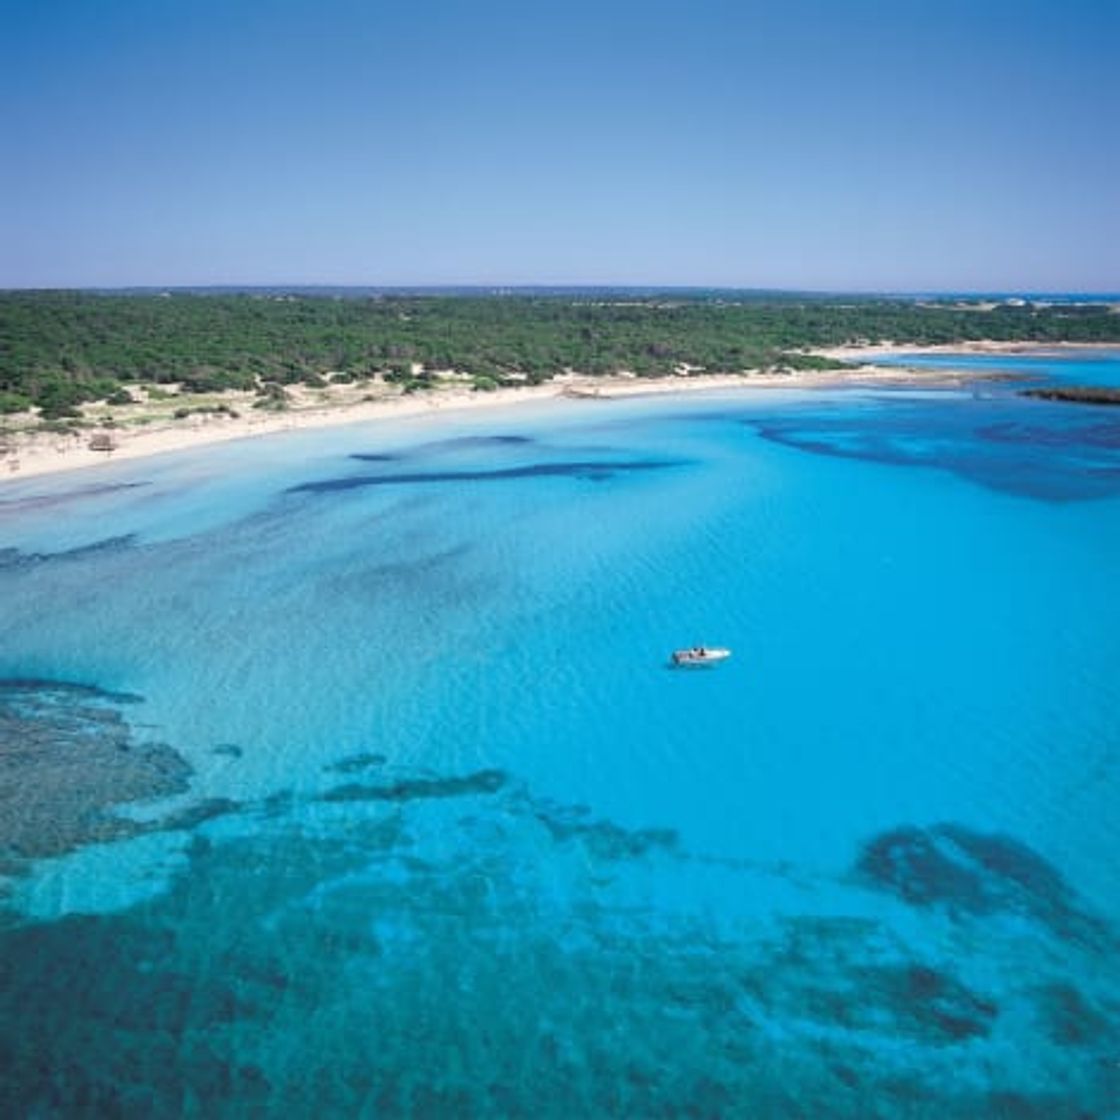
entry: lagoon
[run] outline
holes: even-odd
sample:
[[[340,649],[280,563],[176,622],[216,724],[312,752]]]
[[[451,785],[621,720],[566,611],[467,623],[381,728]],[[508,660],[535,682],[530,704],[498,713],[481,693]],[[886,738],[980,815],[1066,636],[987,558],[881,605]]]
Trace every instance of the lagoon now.
[[[11,1074],[0,1093],[7,1114],[438,1116],[911,1116],[1104,1115],[1120,1093],[1118,1008],[1120,665],[1120,427],[1107,410],[1018,398],[1013,383],[982,381],[948,390],[865,388],[560,402],[267,437],[0,487],[0,668],[9,737],[63,735],[135,758],[160,743],[191,767],[186,783],[121,808],[112,835],[10,852],[0,959],[0,1046]],[[733,659],[715,671],[673,672],[669,651],[700,642],[732,646]],[[1120,362],[1102,354],[1091,375],[1110,385]],[[1085,378],[1055,357],[1037,376]]]

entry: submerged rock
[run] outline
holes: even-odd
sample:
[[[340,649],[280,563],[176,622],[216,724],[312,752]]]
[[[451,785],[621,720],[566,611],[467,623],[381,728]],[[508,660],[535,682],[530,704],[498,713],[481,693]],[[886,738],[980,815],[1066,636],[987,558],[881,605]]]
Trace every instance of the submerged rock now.
[[[350,784],[334,788],[323,793],[320,800],[332,802],[361,801],[379,801],[402,802],[435,798],[444,798],[496,793],[507,784],[507,774],[498,770],[484,770],[463,776],[450,776],[442,778],[411,778],[376,786],[370,785]]]
[[[919,964],[909,964],[900,967],[881,969],[877,977],[885,1004],[891,1008],[899,1021],[934,1041],[955,1042],[988,1035],[999,1009],[994,1002],[971,991],[962,982],[942,971]]]
[[[0,569],[17,569],[28,568],[47,563],[77,561],[82,561],[99,554],[118,552],[134,547],[136,542],[136,534],[126,534],[96,541],[91,543],[60,551],[44,553],[28,553],[15,548],[0,549]]]
[[[641,858],[655,851],[674,852],[679,844],[679,836],[675,829],[663,828],[629,829],[608,820],[588,818],[583,807],[569,809],[544,800],[537,800],[532,805],[535,816],[557,842],[579,841],[594,856],[608,860],[620,860]]]
[[[1085,975],[1053,939],[1012,932],[944,939],[941,916],[917,910],[896,926],[867,915],[864,892],[846,888],[857,913],[796,914],[713,927],[692,900],[681,905],[659,877],[603,874],[650,851],[685,875],[694,856],[652,830],[630,831],[577,806],[539,799],[497,770],[459,776],[394,772],[395,783],[350,788],[413,801],[386,812],[344,812],[342,829],[309,828],[302,797],[271,797],[266,828],[229,830],[187,848],[188,867],[161,896],[110,916],[66,918],[0,934],[0,1115],[263,1116],[622,1116],[825,1116],[843,1120],[1004,1120],[1012,1115],[1063,1120],[1108,1115],[1116,1096],[1115,1043],[1100,1022],[1115,1011],[1114,982],[1104,967]],[[720,882],[733,892],[785,887],[789,873],[742,864]],[[448,804],[435,798],[483,790],[501,779],[499,795]],[[1004,865],[1011,881],[1034,881],[1029,861]]]
[[[370,487],[464,482],[495,482],[545,477],[573,477],[585,481],[602,481],[621,473],[654,471],[688,465],[682,460],[638,459],[544,463],[501,469],[471,469],[351,476],[307,482],[289,487],[285,493],[323,493]]]
[[[1120,389],[1092,386],[1069,386],[1067,387],[1056,387],[1034,388],[1021,390],[1021,395],[1027,397],[1055,401],[1100,405],[1120,405]]]
[[[387,758],[384,754],[373,752],[349,756],[325,767],[328,772],[346,774],[358,773],[383,766],[387,762]]]
[[[107,693],[96,688],[55,681],[8,680],[0,682],[0,852],[19,859],[58,855],[85,843],[135,835],[147,826],[112,815],[113,805],[183,792],[187,789],[192,767],[172,747],[159,743],[136,743],[119,707],[138,701],[137,697]]]
[[[175,812],[159,820],[155,827],[162,831],[189,831],[210,820],[241,811],[242,806],[239,802],[231,799],[218,797],[205,799]]]
[[[1108,932],[1102,922],[1078,907],[1075,893],[1056,868],[1021,842],[1003,835],[977,832],[956,824],[946,823],[927,828],[904,826],[876,836],[863,849],[855,867],[860,878],[879,889],[887,890],[918,906],[942,905],[956,914],[985,915],[1005,912],[1025,915],[1046,925],[1059,936],[1095,940]]]
[[[1039,988],[1036,997],[1037,1012],[1048,1037],[1061,1046],[1087,1047],[1104,1041],[1115,1045],[1120,1036],[1120,1023],[1111,1020],[1091,1003],[1080,991],[1069,982],[1056,981]]]

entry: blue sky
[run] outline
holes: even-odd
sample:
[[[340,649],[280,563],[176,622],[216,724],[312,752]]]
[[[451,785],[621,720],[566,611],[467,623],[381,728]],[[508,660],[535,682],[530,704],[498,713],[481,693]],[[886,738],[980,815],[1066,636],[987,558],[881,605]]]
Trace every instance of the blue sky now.
[[[451,284],[586,283],[719,285],[847,290],[1120,290],[1120,4],[1115,0],[840,0],[512,3],[501,0],[364,0],[0,0],[0,287],[263,283]]]

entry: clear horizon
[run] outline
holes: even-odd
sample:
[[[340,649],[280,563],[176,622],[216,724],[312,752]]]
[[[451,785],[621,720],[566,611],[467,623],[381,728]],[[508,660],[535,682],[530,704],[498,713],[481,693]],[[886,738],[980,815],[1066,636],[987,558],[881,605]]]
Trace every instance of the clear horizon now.
[[[50,285],[39,287],[0,285],[0,293],[72,292],[92,294],[110,293],[211,292],[249,293],[259,291],[293,292],[372,291],[391,293],[477,293],[494,295],[525,292],[724,292],[763,296],[803,296],[826,299],[842,297],[916,299],[1010,299],[1021,298],[1044,301],[1048,299],[1076,300],[1080,299],[1109,302],[1120,300],[1120,291],[1084,290],[1049,291],[1025,289],[993,290],[960,290],[942,289],[915,291],[863,288],[839,289],[776,288],[699,284],[614,284],[610,283],[580,284],[425,283],[409,284],[377,283],[314,283],[270,281],[266,282],[186,284]]]
[[[0,184],[0,288],[255,287],[532,287],[715,288],[847,294],[1106,294],[1120,291],[1120,150],[1112,117],[1120,96],[1120,6],[1105,0],[948,2],[927,10],[884,2],[698,3],[541,4],[530,13],[506,0],[399,7],[351,0],[165,3],[61,1],[49,6],[18,5],[7,11],[0,88],[9,115],[0,148],[8,173]]]

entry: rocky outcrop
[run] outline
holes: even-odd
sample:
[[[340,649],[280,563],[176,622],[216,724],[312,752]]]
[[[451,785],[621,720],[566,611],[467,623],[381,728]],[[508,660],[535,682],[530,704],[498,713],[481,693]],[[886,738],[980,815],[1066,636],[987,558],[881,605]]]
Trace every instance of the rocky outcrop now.
[[[1020,395],[1032,398],[1085,404],[1104,405],[1120,405],[1120,389],[1091,386],[1071,386],[1069,387],[1057,387],[1035,388],[1022,390]]]
[[[96,688],[56,681],[0,680],[0,851],[9,861],[57,855],[85,843],[119,838],[145,831],[145,826],[115,815],[112,810],[117,804],[181,793],[187,789],[192,767],[167,744],[136,742],[122,709],[139,698],[105,692]]]

